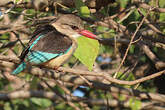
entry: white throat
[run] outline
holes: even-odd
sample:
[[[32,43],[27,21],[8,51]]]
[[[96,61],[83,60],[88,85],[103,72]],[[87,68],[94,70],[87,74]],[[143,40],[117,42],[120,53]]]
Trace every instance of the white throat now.
[[[78,34],[75,34],[71,35],[71,37],[76,39],[80,37],[81,36],[83,35],[76,33]]]

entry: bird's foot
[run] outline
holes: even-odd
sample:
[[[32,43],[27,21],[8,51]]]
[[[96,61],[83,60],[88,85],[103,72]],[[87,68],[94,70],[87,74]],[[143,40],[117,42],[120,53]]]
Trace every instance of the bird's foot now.
[[[58,69],[60,67],[55,66],[54,68],[55,72],[59,72]]]
[[[56,67],[55,65],[54,70],[58,70],[59,67]]]

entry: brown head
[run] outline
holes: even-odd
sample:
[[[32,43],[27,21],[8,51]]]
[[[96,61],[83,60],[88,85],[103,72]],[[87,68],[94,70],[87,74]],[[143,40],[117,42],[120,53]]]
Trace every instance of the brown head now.
[[[60,17],[56,20],[57,21],[51,24],[57,29],[57,30],[63,34],[73,38],[77,38],[81,36],[84,36],[90,38],[99,40],[99,38],[97,38],[97,36],[88,31],[84,29],[84,26],[82,20],[77,16],[71,14],[68,14],[64,15]]]

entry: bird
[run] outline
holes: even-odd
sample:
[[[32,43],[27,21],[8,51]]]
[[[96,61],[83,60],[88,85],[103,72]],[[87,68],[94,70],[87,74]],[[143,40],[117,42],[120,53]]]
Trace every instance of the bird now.
[[[15,75],[23,71],[26,67],[28,63],[34,65],[39,65],[47,68],[56,69],[68,61],[69,59],[73,54],[78,46],[77,42],[77,38],[81,36],[85,36],[85,37],[97,40],[101,40],[96,35],[89,31],[84,29],[84,25],[82,20],[78,16],[71,14],[67,14],[61,16],[54,21],[51,22],[45,25],[39,26],[36,29],[33,33],[27,47],[22,51],[20,58],[21,62],[20,63],[16,69],[11,72]]]

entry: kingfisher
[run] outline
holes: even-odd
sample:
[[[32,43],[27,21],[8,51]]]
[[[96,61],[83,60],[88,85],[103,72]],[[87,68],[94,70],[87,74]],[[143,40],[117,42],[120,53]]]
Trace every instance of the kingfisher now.
[[[20,58],[21,62],[18,66],[12,73],[13,74],[17,74],[24,70],[26,67],[26,66],[28,63],[34,65],[39,65],[47,68],[56,69],[60,66],[67,62],[71,56],[72,56],[78,45],[76,39],[81,36],[84,36],[93,39],[100,40],[96,35],[84,29],[83,21],[78,16],[71,14],[67,14],[61,16],[54,21],[48,24],[37,27],[35,31],[33,33],[27,47],[22,51]]]

